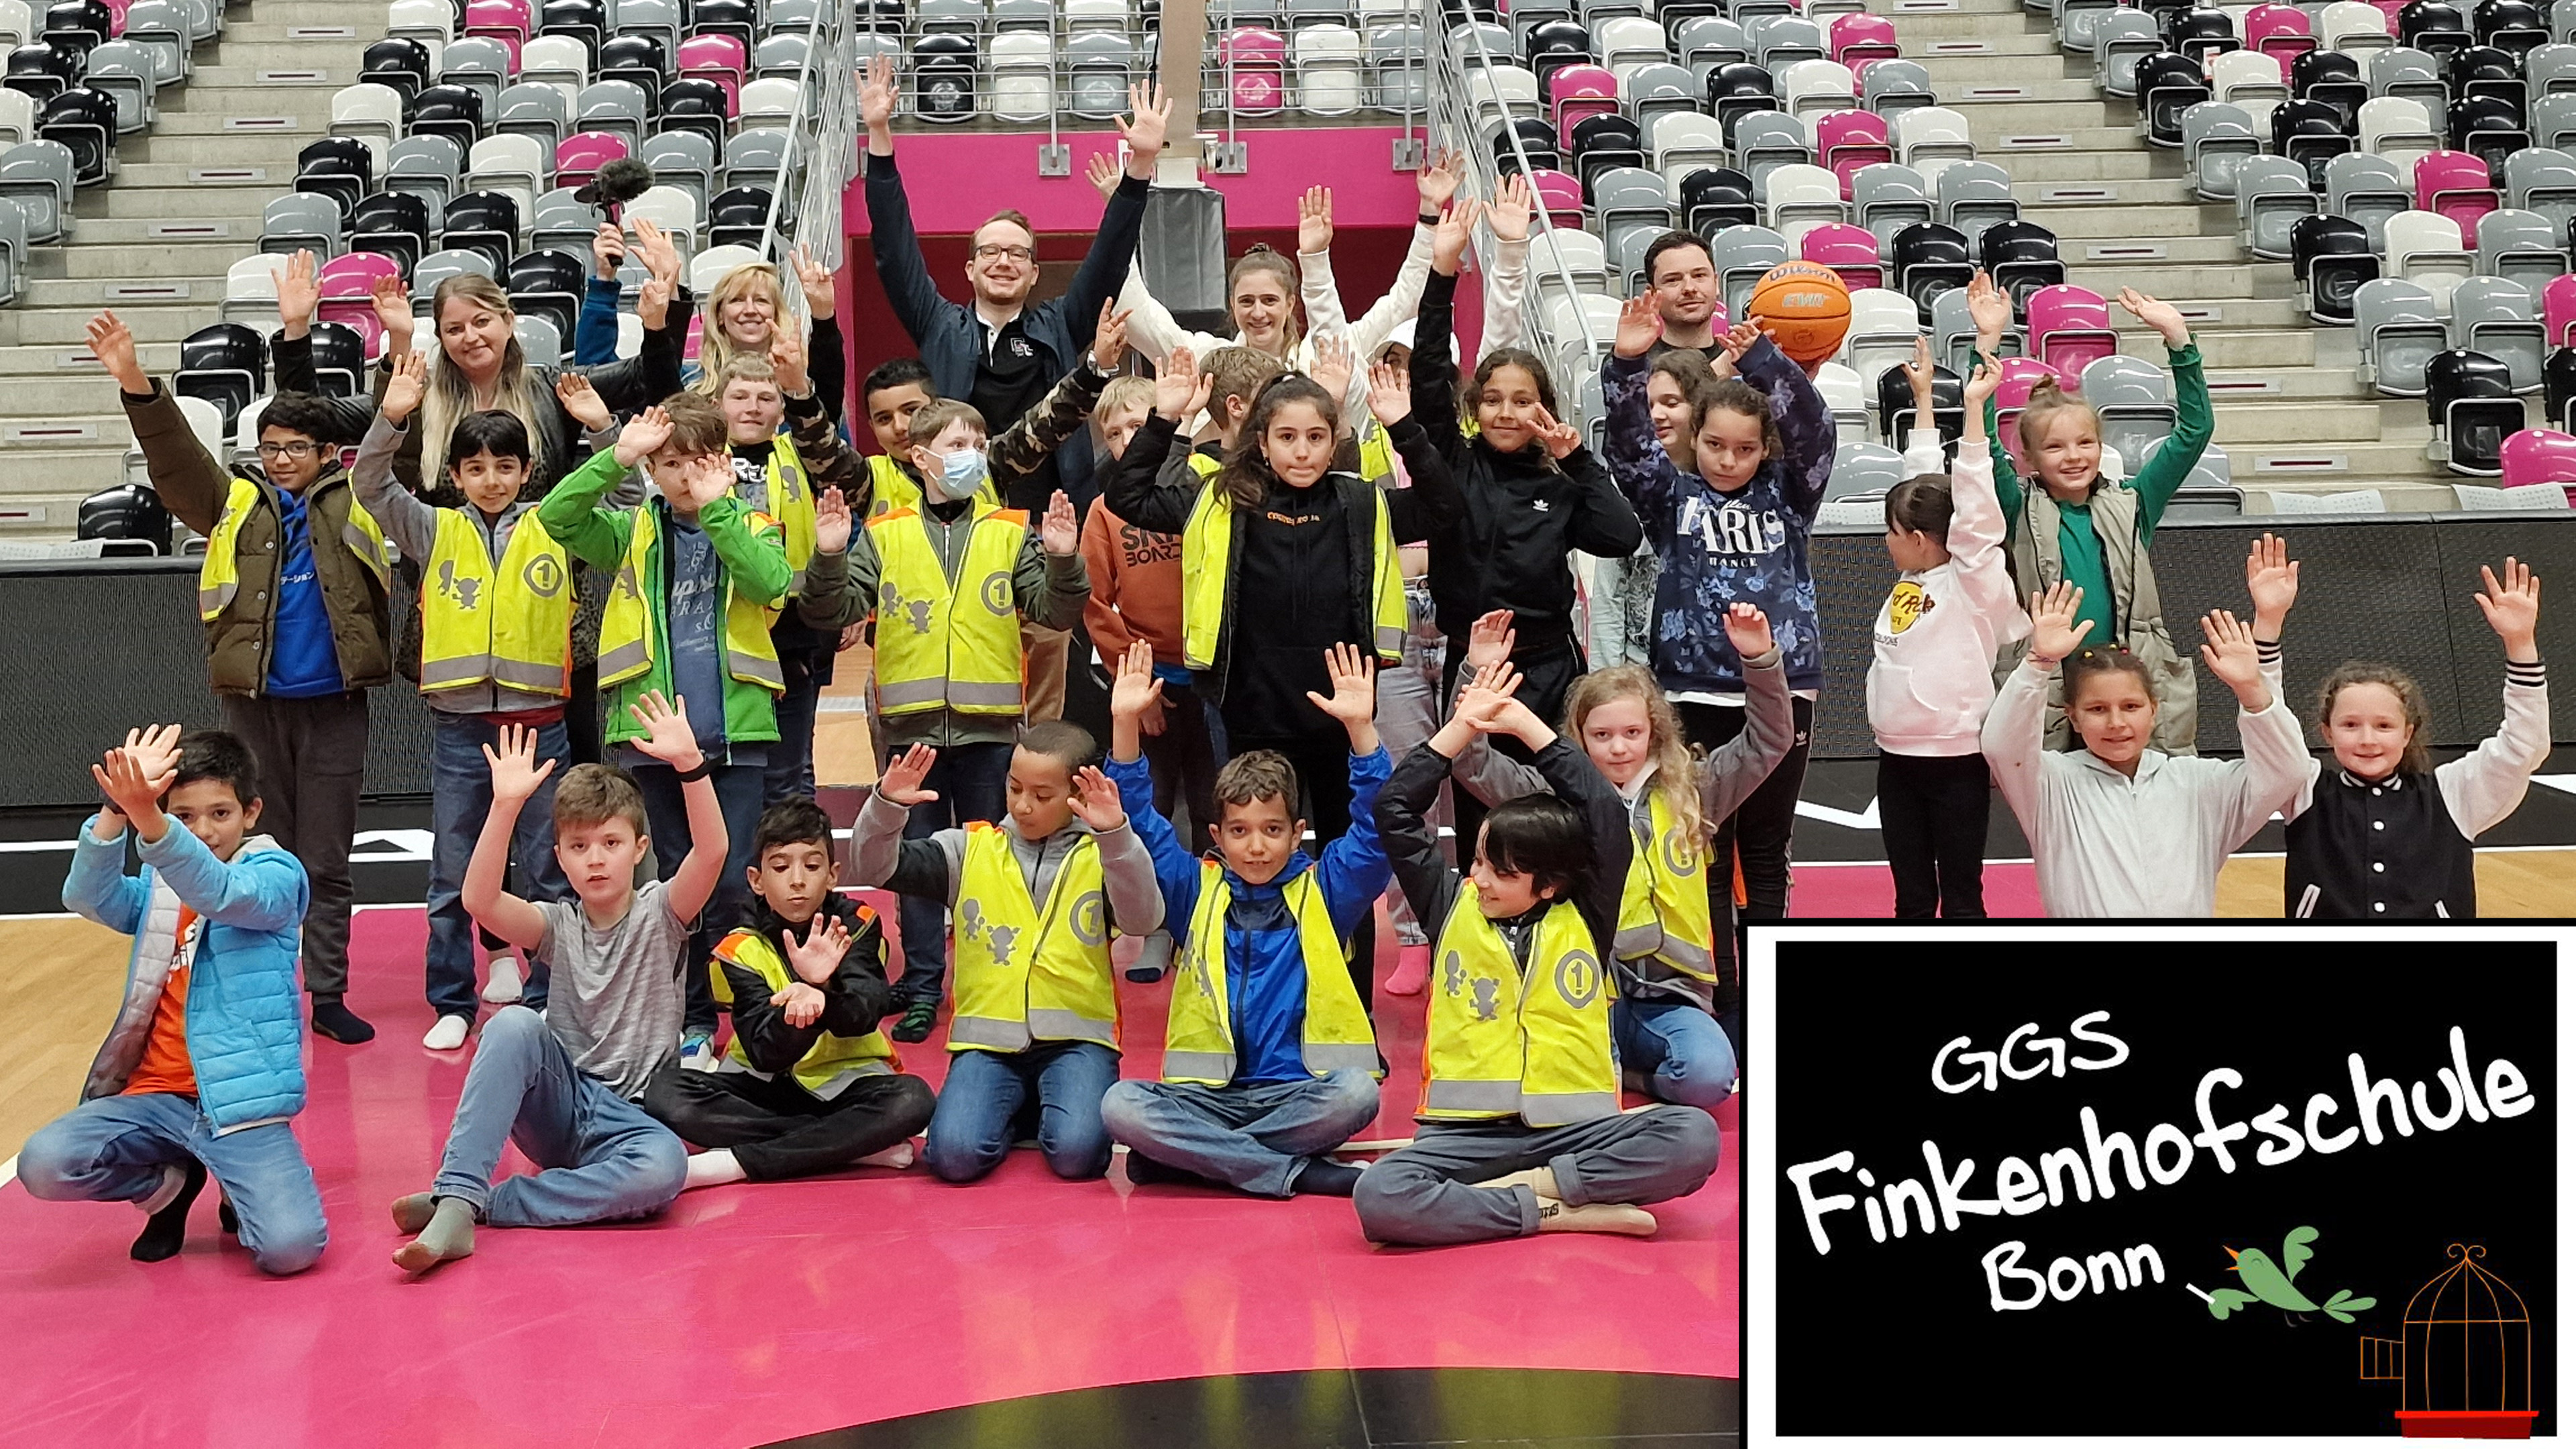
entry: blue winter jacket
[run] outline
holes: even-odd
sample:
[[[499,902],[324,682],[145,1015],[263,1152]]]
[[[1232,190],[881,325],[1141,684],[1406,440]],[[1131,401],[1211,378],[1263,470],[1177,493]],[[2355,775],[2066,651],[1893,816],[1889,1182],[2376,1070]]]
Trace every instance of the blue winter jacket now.
[[[141,845],[142,872],[132,877],[123,872],[126,835],[102,842],[94,837],[95,814],[82,827],[61,898],[68,910],[135,939],[119,1013],[84,1082],[83,1100],[120,1093],[143,1054],[164,983],[175,960],[177,909],[183,903],[201,919],[185,1014],[189,1058],[198,1083],[200,1108],[217,1134],[295,1115],[305,1104],[298,941],[310,891],[302,863],[265,835],[247,839],[230,863],[219,861],[193,834],[173,821],[159,841]]]
[[[1825,492],[1837,445],[1831,412],[1811,381],[1766,338],[1753,346],[1738,366],[1744,380],[1766,393],[1782,446],[1742,489],[1721,493],[1696,472],[1678,469],[1655,439],[1644,386],[1649,358],[1611,357],[1601,374],[1608,417],[1606,450],[1613,477],[1635,508],[1662,563],[1656,589],[1650,665],[1666,690],[1740,694],[1744,688],[1741,662],[1722,629],[1721,614],[1733,602],[1754,602],[1768,617],[1793,690],[1818,690],[1823,683],[1815,588],[1809,566],[1809,536]]]

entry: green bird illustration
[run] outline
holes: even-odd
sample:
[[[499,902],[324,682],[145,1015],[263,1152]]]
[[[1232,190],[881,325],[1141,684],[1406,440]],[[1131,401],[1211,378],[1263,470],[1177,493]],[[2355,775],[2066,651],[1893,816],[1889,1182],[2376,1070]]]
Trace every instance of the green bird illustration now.
[[[2339,1290],[2320,1305],[2295,1286],[2293,1281],[2314,1252],[2310,1246],[2318,1237],[2318,1230],[2309,1225],[2293,1229],[2285,1239],[2278,1265],[2262,1249],[2226,1250],[2235,1261],[2227,1271],[2238,1272],[2246,1290],[2218,1289],[2207,1295],[2212,1317],[2224,1320],[2231,1312],[2259,1300],[2282,1309],[2288,1315],[2321,1311],[2338,1322],[2353,1323],[2355,1313],[2375,1306],[2375,1298],[2353,1296],[2350,1290]]]

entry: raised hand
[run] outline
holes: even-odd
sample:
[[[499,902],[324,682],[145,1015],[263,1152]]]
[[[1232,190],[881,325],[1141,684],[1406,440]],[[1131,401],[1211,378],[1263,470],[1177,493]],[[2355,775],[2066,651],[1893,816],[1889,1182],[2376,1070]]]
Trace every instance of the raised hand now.
[[[1124,176],[1120,161],[1113,151],[1093,152],[1086,164],[1087,179],[1105,201],[1115,192]]]
[[[1334,233],[1332,218],[1332,197],[1330,188],[1319,185],[1308,188],[1299,200],[1298,251],[1303,254],[1323,253],[1330,248]]]
[[[1981,428],[1985,402],[1994,394],[2001,380],[2001,369],[1991,354],[1982,354],[1971,373],[1963,382],[1963,399],[1965,408],[1979,417]],[[1928,410],[1922,415],[1928,420]]]
[[[2525,663],[2537,660],[2536,629],[2540,603],[2540,578],[2510,555],[2505,561],[2502,582],[2491,568],[2480,567],[2485,591],[2474,596],[2485,619],[2504,644],[2509,659]]]
[[[815,986],[802,981],[792,981],[770,997],[770,1003],[791,1028],[800,1030],[813,1024],[820,1017],[827,1002],[825,995]]]
[[[1068,803],[1071,811],[1096,833],[1112,832],[1127,824],[1127,816],[1118,789],[1098,767],[1086,765],[1075,771],[1073,777],[1075,789]]]
[[[637,252],[652,277],[667,282],[676,282],[681,273],[681,258],[673,239],[648,217],[637,217],[634,222]]]
[[[1774,647],[1773,635],[1766,615],[1754,603],[1738,602],[1729,606],[1722,617],[1725,635],[1741,660],[1749,660],[1767,653]]]
[[[615,223],[601,222],[594,234],[591,244],[595,275],[602,280],[615,279],[627,255],[624,235]]]
[[[1315,336],[1313,340],[1313,359],[1307,374],[1337,400],[1346,398],[1356,361],[1345,332],[1336,329]]]
[[[1745,355],[1767,335],[1756,323],[1748,320],[1734,324],[1717,337],[1718,349],[1731,374],[1739,368]]]
[[[1503,178],[1487,210],[1487,223],[1498,242],[1521,242],[1528,238],[1534,210],[1532,191],[1525,177],[1515,171]]]
[[[1041,523],[1041,539],[1043,552],[1056,557],[1069,557],[1079,549],[1080,521],[1068,497],[1062,490],[1053,493]]]
[[[810,391],[812,385],[807,366],[808,343],[789,319],[782,319],[773,329],[769,354],[778,385],[783,394],[802,397]]]
[[[2286,541],[2267,532],[2252,542],[2245,567],[2246,587],[2253,606],[2253,618],[2257,632],[2277,639],[2282,621],[2295,603],[2299,588],[2299,564],[2288,557]]]
[[[1643,357],[1662,335],[1662,324],[1651,293],[1645,293],[1628,300],[1622,305],[1614,333],[1613,346],[1615,354],[1624,358]]]
[[[938,750],[925,744],[915,744],[906,751],[891,758],[877,785],[877,793],[891,804],[907,807],[938,800],[938,792],[923,788],[923,782],[936,762]]]
[[[1177,345],[1156,371],[1156,412],[1176,424],[1194,416],[1206,406],[1213,384],[1212,376],[1200,372],[1190,348]]]
[[[1443,276],[1457,275],[1475,225],[1482,215],[1482,203],[1471,196],[1451,202],[1434,230],[1432,264],[1433,270]]]
[[[1134,310],[1115,311],[1115,299],[1104,299],[1091,350],[1092,360],[1100,371],[1115,373],[1123,366],[1128,348],[1127,329]]]
[[[387,339],[385,351],[390,355],[410,350],[416,319],[411,291],[398,275],[378,276],[371,285],[370,304]]]
[[[2091,629],[2093,621],[2076,617],[2083,595],[2081,588],[2061,580],[2045,592],[2031,595],[2030,614],[2034,626],[2028,656],[2035,661],[2052,665],[2074,652]]]
[[[673,284],[658,276],[648,276],[640,288],[635,315],[647,332],[658,331],[666,325],[669,307],[674,297]]]
[[[1332,692],[1329,697],[1310,690],[1305,696],[1325,713],[1352,729],[1373,721],[1376,704],[1374,681],[1377,658],[1359,647],[1346,642],[1333,645],[1324,656]]]
[[[1158,722],[1163,709],[1163,682],[1154,672],[1153,650],[1150,642],[1140,638],[1132,642],[1129,648],[1116,660],[1110,702],[1113,719],[1133,718],[1142,723]]]
[[[493,799],[496,805],[518,806],[531,798],[553,772],[556,762],[551,759],[539,760],[537,756],[537,731],[517,725],[503,726],[498,737],[498,749],[489,744],[481,746],[490,770]]]
[[[1533,431],[1551,458],[1560,462],[1583,443],[1582,433],[1570,424],[1560,421],[1541,404],[1532,423]]]
[[[1976,330],[1980,351],[1991,350],[2013,323],[2013,306],[2010,296],[1996,285],[1982,268],[1972,276],[1968,290],[1967,303],[1970,316]]]
[[[667,443],[673,430],[673,424],[667,412],[657,405],[644,409],[626,424],[615,446],[615,457],[620,466],[631,469]]]
[[[1509,659],[1516,643],[1513,611],[1498,608],[1481,616],[1472,622],[1465,662],[1466,669],[1478,672]]]
[[[565,410],[587,433],[598,433],[614,425],[615,415],[585,374],[567,371],[558,375],[556,390],[558,400]]]
[[[1929,336],[1918,336],[1912,358],[1899,364],[1915,397],[1918,414],[1917,426],[1928,426],[1931,400],[1936,377]]]
[[[1453,718],[1480,733],[1492,732],[1499,727],[1497,722],[1510,705],[1523,677],[1507,660],[1497,660],[1479,668],[1453,708]]]
[[[426,388],[427,362],[425,355],[416,351],[389,358],[389,378],[379,404],[379,413],[387,422],[400,426],[404,425],[423,400]]]
[[[843,962],[852,937],[841,919],[826,911],[816,913],[801,941],[792,930],[783,931],[789,967],[802,982],[818,987],[827,982]]]
[[[833,270],[816,261],[807,247],[801,243],[792,250],[791,259],[806,305],[808,317],[816,322],[833,316],[836,299]]]
[[[1410,415],[1412,403],[1409,379],[1391,364],[1383,361],[1370,365],[1368,403],[1372,414],[1382,426],[1391,427]]]
[[[863,73],[859,92],[860,114],[864,125],[872,134],[889,133],[897,107],[896,66],[891,56],[881,54],[871,57]]]
[[[181,753],[180,746],[183,730],[179,724],[168,724],[129,731],[123,751],[132,761],[146,782],[153,786],[156,795],[167,790],[175,778]]]
[[[112,809],[127,820],[149,820],[159,814],[159,800],[175,780],[179,726],[167,725],[129,731],[125,745],[104,751],[100,764],[91,766],[93,777]]]
[[[290,337],[304,335],[314,317],[319,298],[314,254],[309,250],[298,250],[286,259],[286,267],[271,272],[277,295],[277,310],[283,327]]]
[[[817,501],[815,541],[816,550],[821,553],[838,554],[845,551],[851,538],[854,523],[851,509],[841,489],[833,487],[825,489]]]
[[[2203,616],[2202,625],[2206,641],[2201,648],[2202,658],[2212,673],[2235,692],[2244,708],[2258,711],[2269,704],[2269,693],[2261,674],[2257,647],[2251,625],[2239,622],[2231,612],[2220,610]]]
[[[111,310],[104,310],[87,322],[88,347],[124,393],[140,396],[153,392],[151,382],[140,366],[134,340],[128,326]]]
[[[1166,143],[1166,133],[1173,106],[1160,84],[1139,82],[1131,85],[1129,90],[1130,110],[1135,119],[1113,118],[1131,153],[1126,168],[1128,176],[1151,180],[1156,159]]]
[[[1466,166],[1463,154],[1454,148],[1444,148],[1430,158],[1429,162],[1417,175],[1417,191],[1423,213],[1438,212],[1456,195],[1464,179]]]
[[[699,745],[686,717],[684,696],[673,695],[667,699],[658,691],[646,691],[630,708],[631,715],[646,731],[645,736],[631,741],[637,749],[656,760],[683,772],[696,769],[703,759]]]
[[[2122,307],[2161,335],[2168,348],[2181,348],[2191,341],[2189,325],[2172,305],[2131,288],[2123,287],[2116,298]]]

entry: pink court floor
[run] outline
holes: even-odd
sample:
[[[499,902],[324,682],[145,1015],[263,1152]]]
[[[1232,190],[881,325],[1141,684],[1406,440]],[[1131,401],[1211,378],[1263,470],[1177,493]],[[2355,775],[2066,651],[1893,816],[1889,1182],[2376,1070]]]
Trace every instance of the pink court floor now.
[[[381,1031],[366,1047],[309,1044],[310,1102],[296,1129],[322,1187],[332,1244],[314,1271],[267,1281],[216,1227],[212,1193],[201,1199],[179,1258],[140,1266],[124,1251],[141,1219],[127,1206],[37,1204],[15,1185],[0,1188],[0,1445],[241,1446],[692,1446],[750,1444],[939,1410],[1096,1386],[1294,1370],[1454,1368],[1613,1370],[1731,1378],[1738,1374],[1738,1104],[1718,1110],[1725,1152],[1717,1177],[1694,1197],[1657,1207],[1662,1231],[1651,1241],[1570,1235],[1419,1252],[1371,1247],[1343,1200],[1258,1201],[1203,1189],[1059,1182],[1027,1151],[980,1185],[949,1187],[916,1169],[691,1192],[652,1223],[550,1231],[484,1230],[474,1257],[412,1282],[392,1266],[388,1202],[429,1185],[467,1064],[416,1045],[429,1020],[419,990],[426,917],[417,909],[372,909],[356,918],[351,1004]],[[1418,1083],[1422,999],[1379,996],[1378,1025],[1391,1073],[1373,1138],[1406,1137]],[[1127,1076],[1152,1076],[1159,1061],[1164,987],[1122,986]],[[937,1084],[946,1056],[938,1040],[905,1049],[908,1066]]]

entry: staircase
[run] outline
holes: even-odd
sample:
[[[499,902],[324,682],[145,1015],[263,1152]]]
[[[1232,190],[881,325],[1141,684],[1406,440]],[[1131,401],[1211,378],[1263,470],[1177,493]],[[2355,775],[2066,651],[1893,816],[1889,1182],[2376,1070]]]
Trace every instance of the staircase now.
[[[85,321],[106,306],[129,323],[145,370],[166,378],[186,334],[217,320],[229,265],[257,250],[263,205],[292,188],[298,150],[327,131],[331,94],[355,80],[362,46],[383,34],[385,8],[372,0],[256,0],[231,6],[220,40],[196,47],[193,77],[160,91],[157,123],[120,139],[120,171],[109,186],[82,189],[74,205],[75,225],[66,244],[35,248],[25,297],[0,311],[0,538],[70,538],[81,499],[120,481],[132,438],[113,388],[85,346]],[[252,321],[265,334],[276,326],[273,314]]]
[[[2255,261],[2236,240],[2234,207],[2201,203],[2189,185],[2180,151],[2150,147],[2139,133],[2136,103],[2101,95],[2089,59],[2060,51],[2047,16],[2023,10],[2018,0],[1880,1],[1872,8],[1890,16],[1906,57],[1925,65],[1941,103],[1967,116],[1980,157],[2011,173],[2024,218],[2056,233],[2071,282],[2112,298],[2124,284],[2174,303],[2189,317],[2203,354],[2216,417],[2214,441],[2230,455],[2235,485],[2249,491],[2248,512],[2269,511],[2263,491],[2323,493],[2378,487],[2391,511],[2446,511],[2457,506],[2449,485],[2460,480],[2423,454],[2431,432],[2421,400],[2382,398],[2357,381],[2354,331],[2311,324],[2289,262]],[[2114,305],[2124,353],[2161,359],[2160,339]]]

